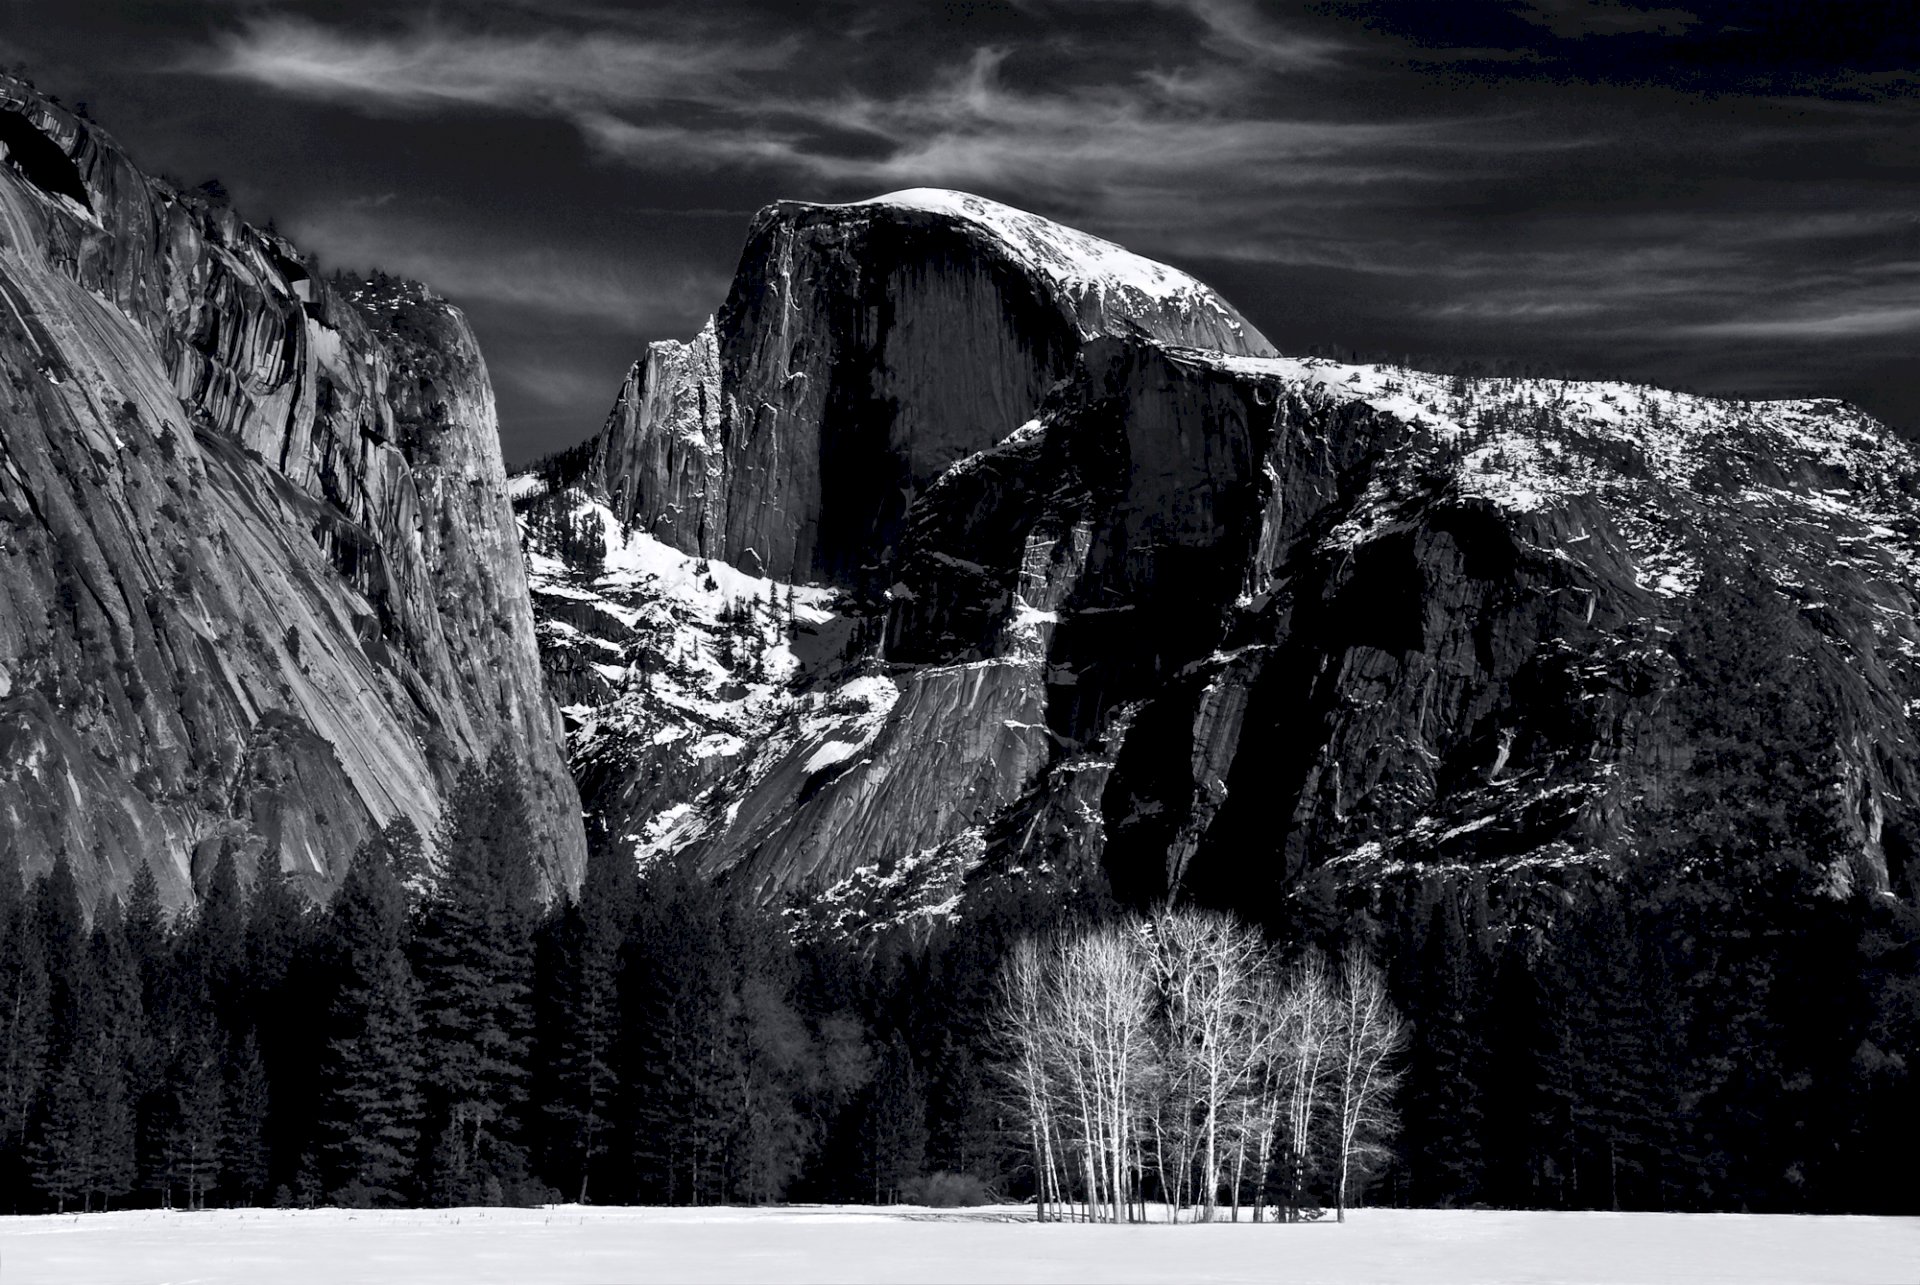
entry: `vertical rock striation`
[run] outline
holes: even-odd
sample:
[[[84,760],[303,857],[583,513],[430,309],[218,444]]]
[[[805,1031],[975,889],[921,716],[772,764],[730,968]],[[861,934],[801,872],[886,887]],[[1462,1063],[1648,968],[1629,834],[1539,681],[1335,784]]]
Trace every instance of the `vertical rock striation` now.
[[[505,749],[526,766],[548,879],[557,887],[576,877],[584,854],[576,793],[559,753],[559,723],[539,670],[522,560],[505,488],[491,388],[471,330],[453,307],[408,282],[324,282],[286,240],[243,224],[218,196],[182,193],[140,173],[106,135],[8,79],[0,82],[0,370],[0,741],[0,847],[29,872],[67,851],[89,898],[123,887],[142,858],[152,861],[170,900],[188,897],[196,868],[225,842],[249,853],[272,847],[313,892],[326,890],[369,828],[403,814],[430,833],[448,785],[466,760]]]

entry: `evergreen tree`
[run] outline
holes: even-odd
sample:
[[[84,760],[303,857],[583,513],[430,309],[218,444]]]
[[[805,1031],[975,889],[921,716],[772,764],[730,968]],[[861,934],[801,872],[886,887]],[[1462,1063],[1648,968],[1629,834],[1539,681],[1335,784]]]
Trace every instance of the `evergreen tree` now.
[[[85,1200],[89,1208],[97,1196],[103,1208],[132,1191],[137,1179],[134,1075],[146,1055],[144,1013],[140,985],[117,902],[108,900],[97,910],[90,948],[90,987],[84,1020],[87,1106],[90,1149],[86,1167]]]
[[[316,917],[308,915],[305,901],[281,867],[278,851],[269,849],[259,859],[248,904],[246,936],[247,1025],[254,1040],[267,1087],[262,1138],[266,1171],[257,1185],[263,1193],[291,1180],[302,1148],[308,1144],[317,1109],[320,1033],[327,1024],[314,1016],[325,1011],[325,999],[314,984],[318,961]]]
[[[562,910],[556,931],[554,981],[544,992],[541,1007],[554,1086],[544,1102],[553,1127],[550,1175],[567,1179],[565,1186],[584,1204],[592,1189],[591,1178],[597,1160],[609,1153],[618,1080],[616,1069],[621,1012],[619,991],[621,954],[636,904],[637,882],[632,862],[610,844],[590,849],[580,897]]]
[[[1615,1209],[1646,1203],[1642,1181],[1659,1173],[1668,1147],[1667,1124],[1678,1112],[1669,1077],[1660,1064],[1661,1047],[1655,1026],[1659,1017],[1646,1004],[1645,968],[1619,892],[1610,887],[1595,887],[1583,896],[1565,934],[1568,963],[1563,973],[1571,989],[1572,1116],[1581,1153],[1574,1158],[1573,1197],[1580,1206]]]
[[[35,1184],[60,1211],[85,1193],[94,1119],[87,1082],[90,990],[86,932],[70,861],[62,850],[51,869],[36,882],[34,890],[35,943],[45,964],[48,986],[47,1054],[35,1124],[29,1140],[29,1155]]]
[[[248,1024],[259,1027],[273,1012],[272,998],[283,990],[302,941],[302,922],[305,911],[304,902],[281,867],[279,853],[271,848],[262,854],[255,868],[252,890],[248,899],[244,942]]]
[[[160,898],[157,880],[149,861],[143,859],[135,872],[128,894],[123,920],[124,937],[135,974],[141,989],[143,1007],[152,1008],[160,991],[168,960],[168,925]]]
[[[398,1204],[412,1189],[412,1176],[418,1162],[421,1060],[416,985],[406,951],[408,931],[406,896],[394,864],[395,847],[409,841],[409,832],[396,829],[400,822],[364,843],[352,861],[330,912],[330,932],[336,987],[326,1021],[325,1087],[318,1124],[325,1186],[347,1205]]]
[[[267,1075],[256,1037],[251,1031],[227,1042],[222,1079],[222,1105],[224,1112],[220,1142],[220,1168],[229,1193],[247,1203],[258,1203],[265,1192],[269,1178],[269,1154],[267,1136],[270,1092]]]
[[[724,1059],[731,1072],[723,1082],[722,1113],[729,1124],[726,1198],[764,1203],[780,1200],[801,1169],[814,1142],[808,1122],[800,1116],[796,1101],[819,1071],[812,1036],[792,1001],[797,975],[791,944],[782,924],[753,905],[729,898],[722,912],[723,948],[736,963],[732,973],[735,989],[728,1006],[734,1022]]]
[[[222,842],[188,938],[188,959],[215,1010],[232,1020],[244,1011],[247,987],[247,902],[240,881],[234,842],[228,838]]]
[[[1920,1114],[1911,1109],[1920,1068],[1920,912],[1913,906],[1887,897],[1868,900],[1855,953],[1862,984],[1870,996],[1870,1016],[1852,1058],[1847,1117],[1841,1128],[1836,1158],[1846,1168],[1836,1185],[1834,1206],[1851,1211],[1910,1215],[1920,1211],[1913,1184],[1903,1179],[1911,1156],[1920,1150]]]
[[[140,999],[140,1025],[134,1037],[138,1052],[129,1061],[128,1091],[134,1114],[136,1167],[141,1187],[157,1191],[161,1188],[165,1146],[163,1121],[168,1115],[165,1072],[170,1059],[174,1032],[168,1024],[167,1002],[172,989],[169,926],[159,895],[158,883],[150,862],[143,859],[134,873],[122,919],[123,937]]]
[[[1487,1022],[1490,1050],[1484,1146],[1489,1198],[1515,1208],[1559,1205],[1566,1171],[1564,1143],[1568,1134],[1575,1074],[1564,1005],[1564,978],[1553,943],[1546,934],[1514,929],[1502,949],[1488,1001]]]
[[[0,869],[0,1196],[15,1213],[28,1188],[28,1131],[45,1072],[51,1021],[50,985],[33,911],[20,878]]]
[[[714,1203],[726,1198],[726,1149],[731,1130],[727,1112],[728,1080],[739,1070],[734,1042],[737,993],[733,959],[724,949],[719,895],[679,860],[666,860],[649,869],[641,884],[625,968],[622,1006],[627,1016],[622,1078],[630,1108],[626,1128],[637,1198],[674,1204]]]
[[[1411,1051],[1411,1083],[1405,1125],[1415,1200],[1422,1204],[1451,1205],[1479,1199],[1483,1183],[1484,1100],[1479,1077],[1486,1060],[1479,1032],[1479,958],[1468,935],[1455,889],[1443,886],[1432,902],[1420,960]]]
[[[906,1198],[916,1180],[924,1175],[928,1139],[927,1108],[924,1079],[899,1033],[892,1034],[883,1047],[861,1126],[871,1198],[875,1204],[897,1203]]]
[[[527,1181],[526,1156],[518,1140],[527,1096],[535,874],[520,769],[503,750],[486,767],[470,766],[452,792],[435,888],[417,936],[429,1112],[436,1138],[430,1164],[433,1199],[445,1205],[522,1199]]]
[[[69,1042],[53,1060],[43,1088],[43,1099],[37,1111],[37,1128],[29,1150],[35,1184],[54,1204],[56,1212],[63,1212],[86,1192],[92,1146],[90,1106],[86,1077],[88,1068],[83,1049]]]
[[[186,1021],[168,1079],[168,1096],[172,1100],[165,1137],[165,1194],[169,1202],[177,1195],[189,1209],[205,1208],[208,1195],[222,1184],[222,1156],[227,1139],[227,1118],[221,1061],[222,1035],[210,1003],[203,998],[186,1006]]]

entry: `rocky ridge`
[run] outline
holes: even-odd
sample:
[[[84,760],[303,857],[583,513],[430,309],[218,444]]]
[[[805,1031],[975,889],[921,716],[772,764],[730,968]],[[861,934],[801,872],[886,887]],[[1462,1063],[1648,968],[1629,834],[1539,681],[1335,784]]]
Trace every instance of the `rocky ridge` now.
[[[543,684],[485,364],[460,312],[414,283],[325,281],[286,239],[241,222],[218,193],[185,193],[139,172],[107,134],[16,81],[0,78],[0,367],[5,373],[0,475],[0,848],[30,873],[67,851],[87,899],[124,887],[141,859],[152,861],[168,900],[179,902],[223,844],[247,856],[269,849],[315,894],[326,891],[369,828],[403,814],[429,833],[461,764],[503,749],[525,765],[547,880],[556,888],[576,879],[584,854],[576,793],[559,753],[559,720]]]
[[[536,560],[533,587],[550,674],[612,644],[622,660],[571,705],[572,754],[594,824],[644,857],[677,850],[762,898],[796,898],[843,925],[951,909],[969,881],[1099,863],[1122,897],[1143,903],[1178,890],[1266,915],[1315,871],[1351,882],[1448,867],[1511,876],[1634,858],[1676,782],[1704,747],[1687,709],[1704,698],[1685,640],[1731,593],[1779,622],[1766,664],[1818,697],[1832,795],[1849,838],[1825,858],[1832,888],[1907,886],[1911,872],[1920,459],[1883,425],[1839,402],[1725,402],[1621,384],[1451,378],[1388,367],[1281,358],[1210,294],[1071,288],[1103,277],[1111,247],[973,197],[917,193],[843,207],[773,206],[756,219],[733,291],[715,324],[689,345],[656,345],[629,379],[604,434],[527,505],[598,513],[609,546],[685,559],[685,576],[748,575],[806,611],[754,613],[771,647],[811,638],[810,660],[768,666],[765,686],[741,688],[738,665],[692,672],[672,659],[718,644],[725,629],[683,607],[667,574],[612,583],[562,559]],[[750,691],[705,756],[665,748],[694,734],[686,695]],[[595,624],[650,611],[653,636]]]

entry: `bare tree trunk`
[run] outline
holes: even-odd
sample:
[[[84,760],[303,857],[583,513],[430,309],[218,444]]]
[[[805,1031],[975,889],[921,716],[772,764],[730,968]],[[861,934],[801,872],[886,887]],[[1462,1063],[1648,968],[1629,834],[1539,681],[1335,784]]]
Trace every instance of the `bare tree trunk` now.
[[[1248,1126],[1248,1106],[1242,1101],[1240,1124],[1236,1132],[1236,1141],[1234,1149],[1234,1164],[1232,1190],[1232,1220],[1236,1224],[1239,1220],[1246,1153],[1246,1134]]]

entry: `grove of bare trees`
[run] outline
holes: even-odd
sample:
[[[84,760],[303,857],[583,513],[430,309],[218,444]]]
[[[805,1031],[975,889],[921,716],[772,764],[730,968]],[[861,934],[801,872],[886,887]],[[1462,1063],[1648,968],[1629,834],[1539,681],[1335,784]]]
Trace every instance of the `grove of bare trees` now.
[[[1031,1153],[1038,1214],[1041,1220],[1146,1221],[1155,1205],[1168,1221],[1216,1219],[1224,1206],[1236,1221],[1247,1206],[1253,1219],[1297,1220],[1309,1206],[1308,1173],[1326,1173],[1341,1218],[1359,1180],[1383,1157],[1396,1125],[1392,1104],[1405,1032],[1378,967],[1359,949],[1349,951],[1336,969],[1314,952],[1284,971],[1259,933],[1223,914],[1180,908],[1055,937],[1016,941],[1003,970],[996,1016],[1002,1072]]]

